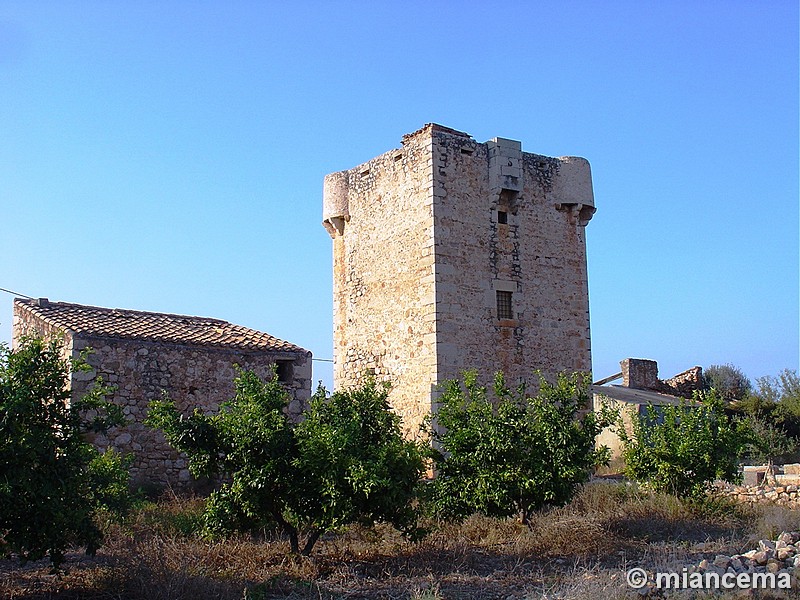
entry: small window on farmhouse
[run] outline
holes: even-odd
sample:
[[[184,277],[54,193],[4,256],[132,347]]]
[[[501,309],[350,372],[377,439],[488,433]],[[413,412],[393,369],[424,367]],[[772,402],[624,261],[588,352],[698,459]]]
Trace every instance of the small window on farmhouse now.
[[[650,426],[654,426],[663,425],[665,419],[664,406],[658,405],[639,405],[639,414],[646,418],[647,424]]]
[[[497,315],[498,319],[513,319],[512,302],[512,292],[506,291],[496,291],[497,307]]]
[[[508,222],[508,213],[505,211],[501,211],[499,210],[497,214],[499,224],[507,224]]]
[[[277,372],[278,380],[282,383],[291,383],[293,379],[293,361],[276,361],[277,368]]]

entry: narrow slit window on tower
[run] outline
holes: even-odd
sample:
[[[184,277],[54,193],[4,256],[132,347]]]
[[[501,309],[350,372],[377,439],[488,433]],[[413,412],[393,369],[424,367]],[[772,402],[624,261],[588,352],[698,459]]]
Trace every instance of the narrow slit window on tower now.
[[[496,291],[497,309],[497,318],[503,320],[513,319],[512,298],[512,292],[508,291]]]
[[[508,214],[506,211],[498,210],[497,215],[499,224],[507,224],[508,222]]]

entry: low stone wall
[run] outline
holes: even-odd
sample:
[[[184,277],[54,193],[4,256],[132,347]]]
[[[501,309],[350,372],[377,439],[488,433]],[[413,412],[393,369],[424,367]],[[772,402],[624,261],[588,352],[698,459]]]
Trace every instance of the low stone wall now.
[[[784,486],[793,485],[800,486],[800,464],[787,464],[783,465],[774,465],[768,483],[778,486]],[[747,486],[754,486],[762,484],[767,474],[767,465],[759,465],[751,466],[747,465],[742,468],[743,474],[743,484]]]
[[[715,492],[721,495],[729,497],[740,502],[751,504],[773,504],[785,506],[792,508],[800,508],[800,485],[793,484],[783,485],[741,485],[736,485],[722,482],[718,482],[715,486]]]

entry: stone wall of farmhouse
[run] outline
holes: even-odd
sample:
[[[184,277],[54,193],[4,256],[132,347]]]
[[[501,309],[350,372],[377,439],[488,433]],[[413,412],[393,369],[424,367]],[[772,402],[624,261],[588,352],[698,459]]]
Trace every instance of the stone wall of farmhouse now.
[[[109,399],[123,408],[128,425],[91,437],[91,441],[102,450],[111,447],[120,452],[134,454],[131,474],[135,483],[152,483],[180,488],[191,487],[192,479],[188,471],[186,459],[167,444],[162,434],[143,425],[149,401],[161,398],[164,393],[174,401],[180,411],[189,414],[198,408],[205,413],[215,413],[221,403],[232,398],[234,390],[235,363],[266,378],[271,376],[271,366],[275,361],[296,358],[281,353],[241,352],[229,349],[109,339],[76,338],[73,343],[75,353],[86,347],[93,348],[87,362],[94,368],[91,372],[73,374],[73,395],[85,392],[98,376],[117,389]],[[311,361],[303,355],[293,362],[293,382],[287,386],[293,398],[289,406],[290,414],[297,417],[307,405],[311,387]]]
[[[686,398],[691,398],[694,392],[702,389],[702,368],[698,366],[693,367],[676,375],[671,378],[664,380],[659,379],[657,362],[649,359],[627,358],[620,361],[621,372],[623,380],[622,386],[638,389],[649,390]]]
[[[131,473],[135,484],[153,484],[181,489],[191,488],[194,483],[188,471],[186,459],[167,444],[161,433],[143,426],[149,401],[160,398],[165,391],[187,415],[197,408],[207,413],[216,412],[220,404],[233,396],[234,363],[265,377],[270,377],[272,365],[277,361],[291,361],[287,374],[292,380],[286,386],[292,397],[288,412],[295,418],[307,407],[311,392],[312,376],[311,360],[308,356],[288,353],[247,352],[230,349],[79,336],[64,332],[14,305],[14,343],[24,334],[65,340],[65,356],[78,356],[81,351],[90,348],[88,359],[93,371],[73,373],[70,380],[73,397],[79,397],[94,385],[97,375],[116,389],[109,399],[122,407],[128,423],[125,427],[112,429],[107,435],[94,435],[89,438],[101,451],[111,447],[123,453],[132,453],[134,457]]]
[[[335,387],[358,385],[367,372],[392,383],[391,401],[412,435],[434,406],[437,385],[474,367],[488,382],[496,370],[504,370],[510,383],[523,379],[537,383],[536,369],[551,377],[560,371],[591,371],[587,276],[584,228],[594,211],[589,164],[581,158],[552,158],[521,152],[519,142],[498,139],[481,145],[465,134],[439,126],[428,126],[403,138],[403,145],[353,169],[328,175],[324,180],[323,223],[333,239]],[[497,292],[511,293],[512,318],[498,319]]]
[[[33,318],[29,313],[23,310],[14,302],[13,310],[12,331],[12,345],[14,349],[18,348],[20,340],[25,336],[40,337],[48,339],[56,339],[63,342],[63,349],[62,354],[65,359],[70,359],[73,355],[73,340],[72,336],[66,333],[61,329],[41,320]]]
[[[703,386],[702,377],[702,367],[695,366],[664,381],[664,384],[670,388],[675,395],[690,398],[695,391],[701,390]]]

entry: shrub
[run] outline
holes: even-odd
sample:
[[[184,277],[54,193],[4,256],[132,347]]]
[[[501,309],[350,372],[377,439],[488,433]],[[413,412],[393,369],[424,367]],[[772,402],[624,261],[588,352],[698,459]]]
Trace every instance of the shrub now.
[[[712,365],[705,369],[703,373],[703,386],[706,391],[715,390],[718,396],[724,401],[729,402],[746,398],[749,394],[752,388],[749,378],[744,373],[740,368],[730,364],[724,365]]]
[[[795,370],[783,369],[777,377],[765,376],[756,379],[756,389],[743,398],[734,402],[732,408],[745,414],[749,418],[754,418],[764,423],[773,423],[773,428],[796,441],[800,439],[800,378]]]
[[[354,390],[334,393],[329,399],[322,387],[315,395],[302,423],[294,424],[285,413],[290,395],[275,377],[266,382],[250,371],[241,371],[235,381],[236,396],[213,415],[193,414],[185,418],[168,399],[153,403],[146,423],[162,429],[171,445],[188,454],[193,475],[224,475],[229,481],[210,497],[204,516],[209,533],[237,530],[254,530],[276,523],[289,538],[292,552],[309,555],[321,533],[352,523],[386,521],[406,532],[415,532],[416,513],[413,507],[415,489],[423,471],[423,455],[418,445],[402,438],[398,416],[389,410],[386,387],[378,387],[372,382]],[[306,542],[300,550],[300,536],[305,534]]]
[[[325,530],[356,522],[366,525],[385,520],[408,534],[416,533],[417,514],[413,507],[424,466],[422,449],[417,443],[403,439],[399,416],[391,410],[388,401],[388,387],[370,382],[361,387],[335,393],[328,399],[323,391],[317,393],[305,418],[297,428],[299,456],[297,464],[301,471],[314,476],[307,479],[313,483],[302,494],[305,499],[315,498],[319,504],[309,506],[305,513],[308,520],[317,522],[318,529]]]
[[[594,447],[595,436],[612,420],[609,412],[578,414],[588,403],[588,391],[583,375],[561,376],[553,386],[542,380],[540,393],[534,397],[527,396],[523,385],[513,391],[507,387],[501,373],[495,376],[494,400],[490,399],[486,388],[478,385],[476,371],[465,372],[463,383],[457,380],[448,382],[438,404],[432,435],[437,450],[433,452],[437,476],[428,486],[426,494],[433,512],[442,518],[460,520],[475,512],[494,517],[507,517],[517,513],[526,524],[533,510],[548,505],[562,505],[570,501],[579,484],[587,480],[591,468],[600,463],[607,453]]]
[[[623,444],[623,456],[626,462],[625,473],[629,478],[648,485],[657,491],[669,493],[682,497],[700,497],[709,483],[718,479],[734,482],[738,477],[738,461],[748,440],[748,428],[744,422],[735,420],[725,414],[722,399],[713,391],[706,394],[695,394],[695,401],[682,401],[679,405],[654,407],[649,405],[645,414],[634,414],[632,420],[632,432],[627,432],[622,424],[618,424],[618,431]]]
[[[123,511],[130,507],[130,497],[127,493],[128,475],[124,458],[111,452],[102,455],[82,437],[86,430],[101,431],[123,422],[119,407],[105,401],[104,396],[109,391],[100,380],[84,398],[71,401],[68,386],[70,363],[61,357],[61,346],[57,341],[45,342],[39,339],[28,338],[21,341],[19,348],[13,351],[0,344],[0,534],[0,554],[16,553],[24,560],[35,560],[47,555],[56,569],[62,561],[64,550],[73,545],[86,546],[87,553],[94,553],[101,541],[101,533],[93,520],[99,508]],[[89,369],[82,358],[72,362],[72,369]]]
[[[749,440],[746,448],[748,457],[756,461],[764,462],[767,466],[764,483],[775,482],[773,463],[775,459],[795,451],[798,446],[797,441],[786,434],[781,428],[774,425],[768,420],[754,416],[749,416],[745,422],[749,430]]]

